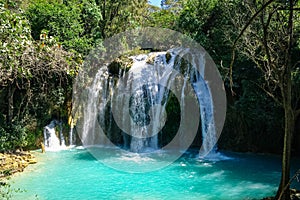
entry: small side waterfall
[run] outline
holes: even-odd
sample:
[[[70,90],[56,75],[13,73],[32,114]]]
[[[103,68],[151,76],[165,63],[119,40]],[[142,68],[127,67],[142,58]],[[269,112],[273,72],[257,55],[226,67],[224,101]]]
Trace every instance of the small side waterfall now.
[[[71,119],[70,124],[69,139],[69,146],[74,146],[76,141],[75,142],[74,135],[74,123],[73,119]]]
[[[216,149],[215,145],[217,140],[215,132],[215,125],[213,113],[213,106],[211,100],[210,92],[208,87],[207,86],[204,81],[197,81],[197,82],[193,84],[200,106],[201,119],[202,135],[202,147],[199,153],[200,157],[204,157],[208,154],[212,155],[216,153]]]
[[[44,143],[46,151],[58,151],[66,148],[65,143],[64,137],[62,133],[62,128],[61,121],[59,124],[56,120],[52,120],[49,125],[45,126],[44,129]],[[60,127],[60,138],[56,135],[55,128],[58,124]]]
[[[184,109],[188,104],[188,100],[189,95],[196,95],[200,107],[203,145],[200,155],[206,155],[213,147],[216,143],[213,103],[210,90],[204,78],[204,71],[205,65],[204,54],[196,57],[189,53],[189,49],[184,49],[179,48],[172,49],[167,52],[158,52],[129,57],[132,61],[132,65],[129,71],[125,74],[125,69],[120,67],[117,71],[104,67],[100,68],[95,77],[91,85],[87,89],[86,105],[83,108],[83,118],[81,136],[82,141],[85,146],[94,145],[106,145],[105,138],[99,134],[99,128],[97,122],[110,140],[114,140],[125,148],[133,152],[145,152],[158,149],[162,146],[159,142],[158,135],[163,128],[167,119],[166,106],[170,96],[171,90],[171,85],[177,87],[178,82],[180,82],[181,96],[182,104],[180,109]],[[193,89],[193,94],[186,91],[187,85],[191,85]],[[185,138],[184,133],[180,133],[180,142],[184,143]],[[182,78],[177,77],[170,71],[177,71],[177,74],[181,74]],[[125,94],[131,94],[130,98],[126,101]],[[189,57],[188,61],[185,59]]]

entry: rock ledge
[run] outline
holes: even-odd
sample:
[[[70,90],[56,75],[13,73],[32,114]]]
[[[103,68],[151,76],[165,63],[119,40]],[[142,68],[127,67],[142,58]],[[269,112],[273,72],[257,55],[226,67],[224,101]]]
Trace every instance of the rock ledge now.
[[[29,164],[33,164],[37,163],[36,159],[35,158],[31,153],[27,152],[17,152],[15,153],[0,153],[0,178],[6,177],[18,172],[22,172]]]

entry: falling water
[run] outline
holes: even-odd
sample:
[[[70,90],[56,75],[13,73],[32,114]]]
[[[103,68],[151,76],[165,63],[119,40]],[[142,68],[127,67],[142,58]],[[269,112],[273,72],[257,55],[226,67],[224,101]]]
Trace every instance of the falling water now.
[[[74,130],[74,123],[73,119],[71,119],[70,124],[69,139],[69,146],[74,146],[75,142],[74,137],[73,139],[74,136],[74,132],[73,134]]]
[[[215,132],[215,128],[212,103],[211,100],[209,88],[207,86],[204,81],[197,81],[194,85],[193,83],[200,106],[201,119],[202,135],[202,148],[199,153],[200,157],[205,157],[207,154],[214,155],[216,150],[214,146],[216,144],[216,140],[217,140]]]
[[[49,125],[45,126],[44,129],[44,144],[47,152],[48,151],[56,151],[61,150],[66,148],[63,135],[62,132],[62,125],[55,120],[52,120]],[[59,123],[60,125],[60,138],[56,135],[55,128]]]
[[[185,96],[187,95],[185,89],[188,84],[192,85],[200,106],[203,146],[199,154],[204,156],[211,150],[216,143],[215,129],[212,98],[209,88],[204,78],[204,71],[205,65],[204,54],[196,57],[189,53],[189,49],[182,49],[178,48],[163,52],[159,52],[135,56],[132,56],[133,64],[128,72],[124,74],[124,69],[119,69],[119,74],[110,74],[108,69],[104,67],[98,71],[91,85],[87,90],[87,101],[83,113],[84,118],[81,138],[84,145],[106,145],[105,139],[99,133],[99,123],[108,138],[122,138],[123,146],[133,152],[142,152],[159,149],[160,147],[157,133],[162,129],[167,119],[166,112],[166,106],[170,92],[168,87],[177,83],[175,78],[168,70],[162,71],[161,68],[175,70],[184,77],[181,95],[182,101],[181,109],[185,109]],[[131,85],[121,85],[119,80],[127,74],[126,80]],[[128,102],[124,98],[124,91],[132,94]],[[183,58],[187,55],[193,57],[189,63]],[[180,133],[182,138],[181,142],[184,142],[184,133]],[[119,128],[115,129],[116,124]],[[152,84],[157,82],[161,84]],[[123,117],[128,115],[131,117]]]

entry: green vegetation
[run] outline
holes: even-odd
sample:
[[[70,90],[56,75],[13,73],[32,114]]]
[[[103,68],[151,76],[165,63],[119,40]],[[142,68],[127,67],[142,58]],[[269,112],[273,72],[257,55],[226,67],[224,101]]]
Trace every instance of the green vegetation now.
[[[72,83],[85,57],[92,48],[101,44],[104,39],[129,29],[145,26],[168,28],[184,33],[199,42],[211,55],[219,68],[224,80],[227,93],[228,103],[226,124],[219,142],[219,148],[241,151],[281,153],[284,146],[284,176],[277,197],[281,195],[282,199],[289,199],[288,194],[280,195],[289,177],[289,159],[292,153],[300,152],[299,122],[300,118],[300,66],[299,62],[300,44],[300,2],[296,0],[282,1],[202,0],[163,0],[161,8],[149,5],[146,0],[126,0],[122,1],[110,0],[28,0],[24,1],[0,0],[0,151],[36,148],[42,139],[42,128],[54,117],[67,123],[71,108],[72,92]],[[234,66],[230,68],[233,46],[235,55]]]
[[[237,27],[244,27],[234,43],[234,47],[236,47],[260,69],[266,83],[259,87],[275,101],[279,105],[284,109],[284,140],[283,147],[282,170],[281,182],[276,197],[278,199],[290,199],[290,193],[289,189],[292,141],[296,121],[300,111],[297,107],[298,101],[294,102],[295,99],[299,99],[298,92],[292,92],[299,90],[299,85],[295,84],[291,75],[295,72],[296,67],[299,63],[299,57],[294,58],[294,54],[299,55],[300,51],[295,41],[300,39],[293,37],[299,34],[299,30],[297,26],[299,22],[299,15],[294,13],[297,5],[297,1],[291,0],[287,2],[268,1],[268,2],[261,1],[250,3],[245,3],[238,7],[248,11],[243,14],[236,14],[234,18],[235,20],[234,25]],[[247,16],[251,19],[248,23],[240,20],[242,15]],[[242,41],[240,46],[237,41],[240,37]]]
[[[19,189],[12,189],[10,184],[5,182],[0,182],[0,195],[1,199],[5,200],[9,200],[13,198],[14,194],[24,192],[23,190]]]
[[[37,1],[36,3],[29,5],[26,11],[26,16],[29,21],[31,28],[31,34],[34,40],[40,40],[40,34],[44,33],[48,36],[56,38],[63,46],[66,51],[74,50],[81,53],[86,52],[91,48],[91,41],[83,35],[84,31],[84,25],[81,21],[81,11],[79,7],[74,4],[67,5],[54,1],[50,3],[46,1]]]
[[[54,37],[41,32],[39,36],[39,40],[34,40],[31,35],[31,29],[30,24],[23,11],[16,11],[6,8],[7,4],[0,4],[1,27],[0,56],[1,60],[0,67],[0,95],[1,99],[0,108],[1,112],[0,121],[1,133],[0,138],[1,140],[0,151],[11,150],[18,148],[24,148],[36,147],[37,141],[41,134],[41,128],[55,115],[60,115],[59,117],[66,115],[64,107],[71,98],[71,89],[72,79],[76,72],[82,61],[79,53],[70,51],[65,51]]]

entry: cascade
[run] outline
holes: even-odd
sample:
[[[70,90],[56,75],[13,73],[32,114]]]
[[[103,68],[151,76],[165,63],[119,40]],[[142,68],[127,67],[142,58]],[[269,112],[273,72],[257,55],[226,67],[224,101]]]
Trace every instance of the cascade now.
[[[63,135],[62,132],[61,123],[58,123],[57,120],[52,120],[48,125],[44,127],[44,144],[47,152],[48,151],[56,151],[61,150],[66,148]],[[60,138],[57,137],[55,130],[56,125],[60,125]]]
[[[189,53],[189,49],[174,48],[166,52],[157,52],[135,56],[131,56],[133,63],[127,74],[124,69],[119,68],[118,73],[112,74],[109,68],[103,67],[99,69],[92,83],[87,89],[87,94],[86,103],[83,109],[83,120],[81,138],[84,145],[108,145],[103,135],[99,134],[99,125],[109,139],[116,140],[118,144],[122,144],[124,149],[128,149],[133,152],[144,152],[156,150],[162,146],[159,143],[158,134],[162,129],[167,119],[166,108],[167,103],[170,93],[169,86],[178,83],[174,75],[167,70],[161,70],[162,68],[166,69],[175,70],[183,75],[181,98],[183,103],[179,109],[185,109],[186,104],[185,99],[186,94],[185,89],[187,84],[191,85],[197,98],[200,109],[201,119],[202,141],[203,148],[200,152],[200,156],[208,154],[216,143],[216,139],[212,98],[210,90],[204,78],[204,72],[205,64],[204,55],[194,57]],[[187,54],[192,57],[191,62],[186,62],[182,57]],[[129,100],[124,99],[123,91],[132,94]],[[126,76],[125,86],[118,82],[118,79]],[[126,83],[131,83],[130,87],[126,87]],[[180,132],[182,139],[184,142],[184,135]],[[159,84],[154,84],[159,79]]]
[[[76,142],[74,138],[73,139],[74,135],[74,123],[72,118],[70,124],[69,139],[69,146],[74,146]]]

